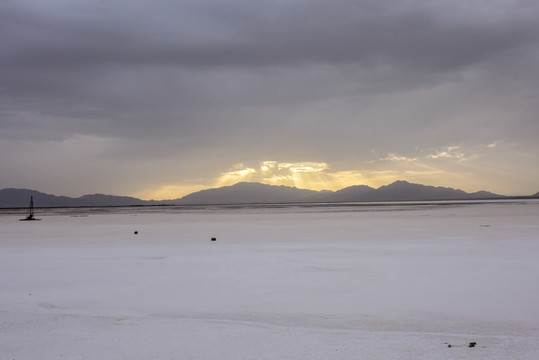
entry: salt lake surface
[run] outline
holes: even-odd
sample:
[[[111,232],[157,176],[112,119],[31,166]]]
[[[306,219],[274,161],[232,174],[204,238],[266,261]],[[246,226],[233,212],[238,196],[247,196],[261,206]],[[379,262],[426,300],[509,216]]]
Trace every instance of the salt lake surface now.
[[[168,207],[61,209],[37,211],[38,222],[19,222],[25,211],[3,211],[0,215],[0,359],[458,359],[539,359],[539,201],[521,201],[442,203],[350,204],[295,206]],[[470,342],[478,343],[474,348],[467,347]]]

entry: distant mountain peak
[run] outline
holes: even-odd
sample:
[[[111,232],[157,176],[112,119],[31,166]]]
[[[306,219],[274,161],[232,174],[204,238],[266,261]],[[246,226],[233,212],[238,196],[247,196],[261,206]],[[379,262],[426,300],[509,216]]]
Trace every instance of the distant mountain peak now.
[[[252,203],[275,203],[312,201],[311,199],[316,197],[320,193],[313,190],[302,189],[281,185],[272,185],[254,182],[241,182],[233,185],[210,189],[202,190],[185,196],[177,200],[177,203],[184,204],[229,204]]]
[[[90,194],[75,198],[45,194],[37,191],[25,189],[6,189],[0,190],[0,207],[27,207],[30,196],[34,196],[36,207],[102,206],[121,206],[167,204],[191,204],[196,205],[205,204],[290,203],[313,202],[351,202],[406,201],[453,200],[503,198],[503,196],[484,191],[469,193],[454,188],[428,186],[399,180],[390,184],[382,186],[377,189],[364,185],[355,185],[336,191],[323,190],[319,191],[304,189],[282,185],[272,185],[255,182],[240,182],[232,185],[198,191],[185,196],[179,199],[158,201],[146,201],[126,196],[119,196],[100,194]],[[539,198],[539,193],[534,196]]]
[[[36,207],[68,207],[91,206],[120,206],[143,205],[149,205],[155,202],[146,201],[131,197],[98,194],[86,195],[76,198],[48,194],[33,190],[23,189],[15,189],[4,189],[0,190],[0,207],[9,208],[26,207],[31,195],[34,199],[34,203]]]
[[[403,180],[397,180],[392,183],[388,185],[385,186],[400,185],[420,185],[418,184],[410,183],[410,182]]]

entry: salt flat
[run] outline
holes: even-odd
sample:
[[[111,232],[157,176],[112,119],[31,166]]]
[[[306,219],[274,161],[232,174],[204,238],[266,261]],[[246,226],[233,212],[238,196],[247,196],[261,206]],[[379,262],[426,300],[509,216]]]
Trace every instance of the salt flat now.
[[[38,213],[39,222],[19,222],[20,215],[5,213],[0,216],[0,359],[468,359],[539,359],[539,201],[509,201],[369,206],[300,206],[96,209],[60,210]],[[478,344],[473,348],[466,347],[472,340]]]

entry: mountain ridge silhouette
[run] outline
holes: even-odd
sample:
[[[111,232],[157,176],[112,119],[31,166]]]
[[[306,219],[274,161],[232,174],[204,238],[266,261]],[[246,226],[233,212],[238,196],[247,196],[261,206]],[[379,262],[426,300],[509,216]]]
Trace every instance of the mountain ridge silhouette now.
[[[47,194],[34,190],[9,188],[0,190],[0,208],[16,208],[28,206],[29,198],[33,195],[36,207],[67,207],[90,206],[130,206],[153,205],[216,205],[258,203],[256,204],[334,202],[356,202],[459,200],[507,198],[506,196],[484,191],[469,193],[462,190],[445,187],[438,187],[407,182],[401,179],[390,184],[374,188],[364,185],[355,185],[335,191],[326,190],[318,191],[280,185],[271,185],[254,182],[240,182],[233,185],[207,189],[191,193],[180,198],[167,200],[143,200],[127,196],[96,194],[85,195],[77,198]],[[539,193],[528,197],[537,197]]]

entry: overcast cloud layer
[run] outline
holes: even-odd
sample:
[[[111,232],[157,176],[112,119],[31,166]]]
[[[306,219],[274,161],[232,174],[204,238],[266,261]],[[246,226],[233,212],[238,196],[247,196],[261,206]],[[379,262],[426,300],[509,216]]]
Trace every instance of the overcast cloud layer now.
[[[244,180],[331,189],[354,184],[380,185],[400,179],[473,191],[483,189],[506,194],[530,194],[539,191],[539,4],[536,0],[508,1],[317,0],[257,1],[87,0],[51,1],[2,0],[0,10],[0,187],[24,187],[70,196],[98,192],[147,197],[178,197],[192,190]]]

